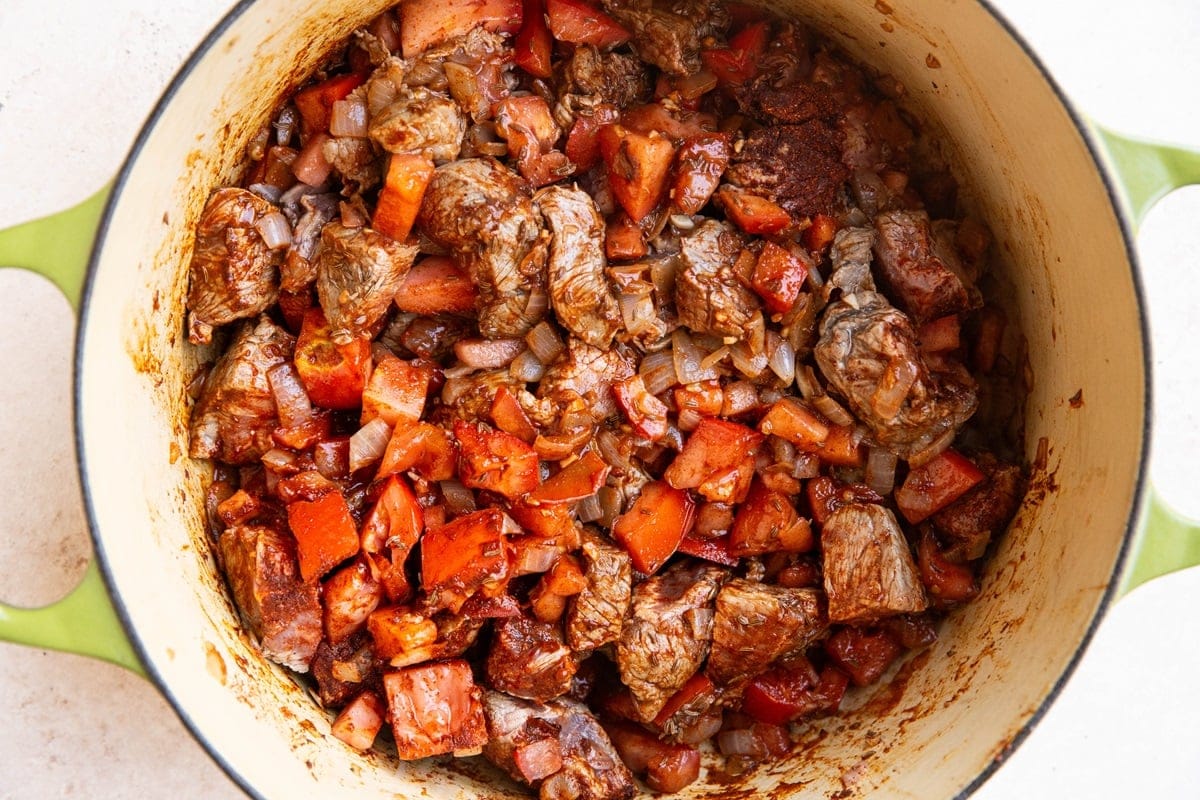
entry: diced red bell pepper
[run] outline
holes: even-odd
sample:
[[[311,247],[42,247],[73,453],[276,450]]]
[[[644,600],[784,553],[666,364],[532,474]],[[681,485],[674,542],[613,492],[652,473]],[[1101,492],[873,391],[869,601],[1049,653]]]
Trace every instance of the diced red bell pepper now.
[[[396,295],[395,304],[402,311],[425,315],[444,313],[469,313],[475,309],[476,299],[476,287],[469,275],[450,258],[445,256],[430,256],[413,265]]]
[[[653,574],[673,555],[682,540],[693,527],[695,516],[695,504],[687,491],[671,487],[660,480],[645,485],[630,510],[618,518],[612,528],[613,536],[630,555],[634,567],[644,574]]]
[[[758,73],[759,65],[767,44],[768,26],[765,21],[751,22],[730,38],[728,47],[703,50],[700,55],[705,67],[716,75],[719,83],[723,86],[740,86]]]
[[[817,451],[821,459],[827,463],[839,466],[855,467],[863,465],[865,461],[864,448],[862,444],[860,432],[853,426],[834,425],[829,428],[828,435]]]
[[[709,501],[725,503],[740,503],[745,500],[751,487],[755,468],[755,460],[753,456],[748,456],[731,467],[714,473],[696,488],[697,493]]]
[[[817,684],[813,686],[809,671],[777,668],[757,676],[746,688],[742,703],[742,710],[759,721],[777,725],[782,725],[816,713],[835,713],[839,706],[849,683],[849,677],[835,667],[827,666],[820,674]]]
[[[467,33],[477,25],[491,31],[511,34],[517,32],[522,24],[522,0],[406,0],[399,6],[402,55],[409,60],[431,47]]]
[[[625,109],[621,115],[621,125],[627,129],[647,136],[656,133],[665,137],[675,144],[681,144],[690,139],[711,134],[716,132],[718,121],[715,115],[705,112],[673,111],[667,109],[662,103],[649,103]]]
[[[408,607],[400,606],[386,606],[376,610],[369,615],[367,626],[372,642],[372,650],[375,657],[385,660],[403,662],[402,666],[428,659],[432,656],[432,647],[438,636],[437,626],[432,620]]]
[[[389,602],[394,603],[408,602],[416,591],[408,577],[406,566],[408,551],[387,551],[382,553],[363,553],[364,557],[371,571],[372,576],[382,587]]]
[[[272,431],[272,439],[281,446],[298,451],[302,451],[330,438],[332,426],[331,415],[327,412],[316,412],[307,420],[297,425],[289,427],[281,427]]]
[[[496,391],[491,410],[492,421],[499,429],[520,439],[528,444],[532,444],[536,439],[538,432],[534,426],[513,392],[506,386],[501,385]]]
[[[330,327],[321,308],[315,305],[305,312],[294,355],[295,366],[311,402],[320,407],[332,409],[350,409],[359,407],[371,368],[371,344],[365,339],[356,339],[345,345],[335,344],[330,335]]]
[[[482,691],[475,685],[470,666],[464,659],[446,661],[410,667],[383,675],[398,756],[405,761],[454,752],[477,752],[489,739],[481,697]]]
[[[674,147],[670,140],[654,132],[641,134],[615,124],[602,127],[598,136],[601,153],[607,167],[610,185],[614,198],[634,222],[638,223],[658,205],[664,193],[674,153]]]
[[[656,792],[671,793],[680,791],[698,778],[700,765],[699,750],[689,745],[663,741],[641,727],[631,723],[618,721],[606,721],[604,727],[622,760],[631,771],[637,774],[644,774],[647,785]]]
[[[882,503],[884,498],[865,484],[851,484],[843,483],[826,476],[822,476],[807,481],[806,492],[813,519],[819,524],[823,524],[835,511],[845,505],[855,503]]]
[[[684,537],[679,546],[678,551],[685,554],[727,566],[734,567],[739,564],[739,557],[731,553],[729,537],[725,536],[713,539],[706,539],[691,535]]]
[[[640,374],[636,374],[629,378],[617,381],[612,384],[614,394],[618,404],[634,429],[638,434],[652,441],[658,441],[667,435],[668,429],[667,413],[668,409],[665,403],[649,393]]]
[[[523,0],[523,20],[514,43],[514,62],[532,76],[545,79],[551,78],[553,74],[551,57],[552,57],[553,42],[546,21],[543,0]]]
[[[367,553],[382,553],[388,548],[405,555],[411,551],[419,539],[424,526],[423,511],[406,480],[394,474],[387,479],[377,500],[364,520],[360,536],[361,547]]]
[[[620,113],[615,105],[608,103],[601,103],[588,110],[590,113],[579,112],[568,135],[565,147],[565,154],[576,167],[576,174],[580,174],[589,170],[600,161],[601,155],[598,137],[600,129],[604,126],[618,121]]]
[[[301,118],[301,135],[306,142],[314,135],[328,133],[332,115],[333,104],[343,99],[364,82],[366,76],[357,73],[332,77],[297,92],[293,99]]]
[[[818,452],[829,435],[830,426],[823,420],[799,401],[789,397],[776,401],[759,423],[759,429],[763,434],[774,435],[786,440],[808,452]]]
[[[991,372],[999,355],[1004,332],[1007,324],[1006,314],[999,308],[988,304],[980,312],[977,338],[971,350],[971,364],[976,372],[986,374]]]
[[[412,425],[396,425],[378,468],[377,479],[395,473],[401,473],[412,470],[425,479],[431,481],[449,480],[454,477],[457,457],[454,443],[443,429],[425,422]]]
[[[565,504],[531,505],[517,498],[509,503],[509,512],[513,520],[523,529],[542,540],[552,540],[565,551],[577,549],[580,545],[580,535],[578,526],[572,515],[570,506]]]
[[[732,554],[739,556],[759,555],[770,552],[805,552],[814,548],[814,539],[809,521],[801,517],[787,495],[767,489],[760,481],[754,481],[745,502],[738,508],[731,533],[729,547]]]
[[[383,588],[374,578],[366,561],[358,560],[336,571],[322,585],[323,626],[326,636],[333,645],[342,642],[365,625],[368,617],[378,606],[383,598]]]
[[[315,581],[343,561],[357,553],[360,547],[358,532],[345,499],[339,491],[331,491],[314,501],[294,501],[286,506],[289,526],[296,539],[301,575],[306,582]]]
[[[594,6],[581,0],[546,0],[545,4],[549,29],[554,38],[559,41],[574,44],[589,44],[601,49],[608,49],[626,43],[632,35],[623,27],[608,15]]]
[[[838,229],[838,223],[836,218],[823,214],[818,213],[811,218],[811,225],[803,232],[803,243],[808,250],[816,252],[824,250],[833,240]]]
[[[642,258],[648,253],[648,246],[645,240],[645,235],[640,225],[633,222],[624,210],[618,209],[616,213],[610,216],[606,224],[605,241],[605,255],[611,261],[630,261]]]
[[[460,420],[455,422],[454,434],[460,446],[458,464],[460,479],[467,488],[482,489],[495,492],[509,498],[520,498],[534,490],[540,483],[539,459],[535,449],[509,433],[467,423]]]
[[[851,627],[842,627],[833,633],[825,642],[824,649],[834,664],[849,675],[851,681],[857,686],[867,686],[877,681],[903,652],[903,648],[889,632],[878,629]]]
[[[788,212],[776,203],[766,198],[726,185],[717,190],[716,196],[729,219],[746,233],[764,235],[778,234],[791,225],[792,221]]]
[[[526,501],[531,504],[570,504],[596,494],[603,485],[612,467],[593,451],[589,449],[579,458],[569,464],[528,494]]]
[[[682,450],[664,472],[665,481],[675,488],[687,489],[699,487],[707,481],[717,479],[739,466],[748,458],[752,460],[765,436],[743,425],[723,420],[704,418],[686,441]]]
[[[485,586],[501,587],[509,576],[510,568],[506,536],[515,526],[500,509],[488,508],[461,516],[440,527],[427,530],[421,542],[422,585],[435,606],[448,607],[455,612],[469,596]]]
[[[432,376],[430,368],[427,364],[405,361],[388,354],[376,364],[362,394],[362,410],[359,423],[364,425],[377,417],[383,419],[391,425],[416,423],[421,417]]]
[[[768,310],[774,314],[786,314],[793,306],[807,278],[808,272],[806,265],[797,257],[787,250],[771,242],[766,242],[759,254],[751,280],[751,285],[763,300]]]
[[[356,697],[341,710],[331,726],[331,734],[356,750],[365,751],[371,748],[385,721],[386,709],[385,703],[372,691],[364,691]]]
[[[420,208],[426,188],[434,173],[434,163],[422,155],[401,153],[391,155],[383,186],[380,191],[372,221],[372,228],[398,241],[407,240]]]
[[[680,147],[676,157],[675,173],[670,195],[673,207],[682,214],[697,214],[709,201],[717,188],[730,160],[732,149],[729,135],[722,133],[707,133],[687,138]]]
[[[970,460],[953,450],[948,449],[922,465],[911,469],[902,484],[894,493],[897,506],[907,520],[915,525],[955,501],[984,478],[984,474]]]
[[[958,564],[947,559],[941,551],[932,530],[927,528],[921,533],[917,548],[917,561],[919,573],[922,581],[937,606],[944,606],[969,600],[976,596],[979,590],[974,571],[968,564]]]

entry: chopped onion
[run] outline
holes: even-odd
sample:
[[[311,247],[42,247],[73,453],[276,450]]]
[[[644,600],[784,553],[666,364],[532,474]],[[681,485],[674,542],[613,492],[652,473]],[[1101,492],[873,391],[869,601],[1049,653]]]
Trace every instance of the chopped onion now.
[[[447,509],[453,516],[460,516],[475,511],[477,507],[473,492],[457,480],[444,480],[439,484]]]
[[[396,84],[390,80],[380,78],[368,81],[367,98],[368,108],[370,116],[374,117],[394,102],[398,96],[398,90]]]
[[[573,429],[569,428],[561,433],[547,436],[539,435],[535,440],[533,446],[539,457],[544,460],[551,461],[560,461],[571,456],[578,455],[593,435],[593,430],[590,425]]]
[[[882,496],[887,497],[894,489],[895,473],[898,457],[890,451],[882,447],[869,447],[864,480],[868,486]]]
[[[261,461],[270,473],[294,474],[298,470],[297,463],[297,456],[292,452],[278,448],[272,448],[262,455]]]
[[[553,566],[561,552],[557,544],[552,540],[545,542],[523,546],[519,550],[515,568],[515,575],[522,575],[546,572]]]
[[[818,454],[797,451],[796,460],[792,470],[792,476],[797,479],[810,479],[818,476],[820,472],[820,460]]]
[[[626,293],[618,296],[619,308],[626,328],[630,334],[636,336],[645,331],[653,331],[657,329],[658,319],[650,291],[641,293]]]
[[[872,397],[871,403],[876,413],[884,420],[894,419],[903,406],[905,399],[917,378],[918,366],[915,361],[902,358],[893,358],[889,362],[885,371],[880,380]]]
[[[300,152],[293,163],[292,168],[293,173],[299,181],[310,186],[318,186],[324,183],[329,177],[332,167],[323,153],[324,145],[330,138],[327,134],[321,133],[313,136]]]
[[[480,369],[496,369],[510,364],[525,348],[525,342],[520,339],[489,339],[471,338],[457,340],[454,345],[454,353],[463,364]]]
[[[603,460],[615,469],[625,474],[631,474],[635,469],[624,452],[620,438],[610,430],[602,430],[595,436],[596,446],[598,451]]]
[[[295,132],[299,118],[298,112],[293,106],[289,105],[282,109],[273,124],[275,133],[276,143],[280,145],[287,145],[291,140]]]
[[[810,400],[824,393],[822,388],[812,368],[798,360],[795,369],[795,379],[802,398]]]
[[[553,363],[565,350],[565,345],[552,324],[544,320],[536,325],[525,337],[526,344],[539,361],[547,365]]]
[[[549,307],[549,296],[545,290],[538,286],[534,286],[531,290],[526,306],[523,313],[526,319],[539,319],[545,314]]]
[[[944,432],[927,447],[911,456],[907,460],[909,467],[918,467],[928,462],[948,448],[953,442],[956,436],[956,431],[952,428]],[[1041,441],[1039,441],[1039,457],[1041,454]]]
[[[335,439],[319,442],[313,448],[313,458],[316,468],[324,477],[332,479],[347,477],[348,472],[349,440],[343,436]]]
[[[336,101],[332,105],[330,124],[330,133],[334,136],[341,136],[359,138],[365,138],[368,134],[368,115],[366,102],[363,98],[352,96]]]
[[[705,380],[717,379],[721,374],[714,369],[704,369],[701,363],[706,354],[696,346],[687,331],[678,327],[672,334],[672,348],[676,375],[680,383],[685,384],[693,383]]]
[[[292,361],[284,361],[269,369],[267,373],[267,379],[275,401],[278,416],[283,427],[295,427],[308,422],[312,417],[312,407],[311,402]]]
[[[827,419],[836,425],[848,426],[854,424],[855,418],[829,395],[821,394],[810,399],[812,406]]]
[[[791,442],[777,436],[770,436],[769,440],[773,457],[776,463],[783,464],[790,468],[795,464],[797,453],[797,449]]]
[[[464,152],[462,157],[467,157],[471,155],[502,157],[508,155],[508,144],[500,138],[494,122],[482,122],[469,127],[464,142]]]
[[[350,438],[349,453],[349,467],[351,472],[355,472],[360,469],[377,461],[382,457],[391,435],[391,428],[384,419],[376,417],[361,428]]]
[[[669,347],[663,350],[646,354],[639,365],[639,372],[649,394],[657,395],[678,384],[678,379],[675,371],[674,358],[671,348]]]
[[[659,297],[664,298],[669,298],[673,296],[676,278],[680,265],[680,260],[678,254],[673,254],[668,256],[656,258],[649,261],[651,281],[654,285]]]
[[[458,379],[466,377],[473,374],[478,371],[478,368],[471,365],[459,363],[454,366],[443,369],[443,377],[447,379]]]
[[[709,370],[729,356],[731,351],[730,347],[726,345],[721,346],[704,356],[700,361],[700,366],[701,370]]]
[[[588,523],[598,520],[602,515],[602,510],[599,498],[599,494],[593,494],[578,501],[575,507],[578,520],[582,523]]]
[[[273,250],[282,248],[292,244],[292,228],[286,217],[280,211],[272,211],[262,217],[255,223],[255,227],[268,248]]]
[[[771,331],[767,332],[767,349],[770,354],[768,365],[774,374],[782,381],[785,386],[791,384],[795,378],[796,358],[795,351],[790,342]]]
[[[620,491],[613,487],[605,486],[599,490],[598,495],[602,513],[598,521],[604,528],[611,528],[620,514],[622,502]]]
[[[677,229],[683,231],[692,231],[696,226],[695,220],[691,216],[684,214],[672,214],[669,218],[671,225]]]
[[[546,370],[545,366],[531,350],[525,349],[510,363],[510,374],[517,379],[527,383],[538,382],[544,377]]]
[[[680,430],[685,432],[689,432],[695,429],[704,418],[696,409],[684,408],[679,410],[677,419],[677,423]]]
[[[730,346],[730,354],[734,367],[746,377],[751,378],[756,378],[761,375],[768,366],[769,361],[766,351],[752,353],[750,347],[743,341]]]
[[[720,732],[717,736],[717,743],[721,753],[726,756],[733,755],[760,756],[764,754],[765,748],[759,741],[752,729],[737,729]]]
[[[283,194],[280,188],[271,184],[261,183],[256,183],[248,186],[247,189],[254,194],[266,200],[274,205],[279,205]]]

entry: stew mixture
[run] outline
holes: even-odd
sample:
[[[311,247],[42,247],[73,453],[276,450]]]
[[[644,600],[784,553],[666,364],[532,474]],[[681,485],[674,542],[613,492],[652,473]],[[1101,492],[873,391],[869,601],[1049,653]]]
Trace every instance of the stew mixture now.
[[[216,552],[246,626],[267,657],[311,678],[337,738],[360,750],[389,735],[401,759],[481,754],[546,798],[630,798],[640,777],[654,791],[675,792],[699,778],[701,746],[711,741],[728,776],[789,753],[793,735],[814,716],[836,714],[849,688],[873,685],[906,653],[932,644],[940,617],[977,594],[979,562],[1019,506],[1025,484],[1011,444],[1019,439],[1019,355],[999,307],[989,303],[989,229],[964,211],[954,179],[903,104],[904,86],[850,60],[812,32],[739,4],[674,0],[408,0],[355,33],[333,61],[289,99],[252,144],[243,185],[214,191],[198,223],[187,298],[189,339],[222,353],[198,384],[189,452],[216,464],[207,506]]]

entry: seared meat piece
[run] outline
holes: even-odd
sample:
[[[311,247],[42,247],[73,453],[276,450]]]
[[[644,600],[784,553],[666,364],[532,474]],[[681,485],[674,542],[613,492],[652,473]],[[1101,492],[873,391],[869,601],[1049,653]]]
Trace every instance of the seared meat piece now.
[[[637,713],[643,721],[652,720],[667,702],[696,672],[708,654],[713,632],[713,600],[727,575],[725,570],[712,564],[696,561],[683,561],[634,587],[631,611],[625,622],[617,651],[617,661],[622,681],[630,690]]]
[[[552,397],[564,391],[574,392],[584,399],[595,418],[604,419],[617,413],[618,409],[612,393],[612,382],[631,377],[636,373],[636,360],[629,352],[619,347],[609,350],[602,350],[571,337],[568,341],[568,351],[549,367],[538,389],[538,398]]]
[[[736,269],[743,246],[743,238],[728,224],[709,220],[701,224],[694,232],[680,240],[680,252],[684,265],[676,277],[675,300],[679,323],[697,332],[745,339],[756,353],[761,350],[765,328],[759,299],[738,274]]]
[[[590,651],[619,640],[625,616],[630,606],[632,589],[631,583],[632,573],[631,559],[625,551],[585,528],[582,547],[586,567],[585,576],[588,585],[570,602],[566,618],[566,638],[571,649],[577,652]]]
[[[267,377],[267,370],[292,358],[295,340],[289,333],[263,316],[256,324],[248,322],[242,325],[225,351],[210,371],[191,417],[189,455],[194,458],[216,458],[228,464],[246,464],[257,460],[274,445],[270,434],[279,424],[274,398]]]
[[[822,525],[823,570],[825,591],[828,599],[828,616],[831,623],[866,622],[897,614],[922,612],[928,604],[908,543],[891,511],[879,504],[854,504],[842,505]]]
[[[932,520],[935,528],[948,546],[947,556],[954,560],[973,560],[983,556],[992,536],[1004,528],[1016,512],[1024,495],[1025,483],[1019,466],[999,462],[988,454],[981,454],[972,458],[986,476],[984,480],[972,488],[955,502],[933,515]]]
[[[631,107],[649,99],[652,86],[647,69],[641,61],[632,55],[614,52],[603,53],[590,45],[583,45],[576,48],[573,54],[563,67],[563,83],[555,110],[555,120],[566,128],[580,110],[590,108],[602,103],[608,103],[620,108]]]
[[[842,164],[840,133],[822,120],[811,120],[801,124],[774,125],[758,129],[748,136],[741,151],[735,154],[725,176],[728,182],[776,202],[794,216],[809,216],[833,212],[839,189],[849,177],[849,170]]]
[[[707,37],[723,35],[729,24],[729,15],[722,2],[715,0],[604,0],[604,9],[634,34],[631,44],[641,60],[654,65],[671,75],[682,76],[697,72],[701,67],[699,53],[703,40]]]
[[[486,668],[488,686],[518,697],[543,702],[567,693],[578,665],[574,656],[564,643],[559,627],[522,616],[496,620]]]
[[[575,336],[594,347],[607,348],[621,325],[621,316],[616,297],[604,273],[606,262],[603,248],[605,224],[590,196],[576,187],[552,186],[538,192],[534,198],[551,231],[548,265],[548,279],[551,304],[560,322]]]
[[[793,74],[781,74],[780,70],[762,73],[743,87],[734,90],[735,98],[743,112],[763,122],[797,124],[819,119],[829,119],[835,116],[838,110],[836,101],[826,85],[801,81]],[[789,64],[787,73],[796,68]]]
[[[706,673],[719,685],[739,685],[758,674],[781,655],[805,650],[827,632],[828,624],[822,609],[820,592],[815,589],[792,589],[735,578],[724,585],[716,599],[712,646]]]
[[[380,664],[372,654],[369,635],[364,630],[336,644],[332,644],[326,639],[321,641],[310,662],[310,673],[317,684],[318,696],[324,708],[341,708],[363,690],[365,681],[377,683]],[[343,680],[337,676],[356,672],[363,680]]]
[[[218,547],[234,599],[246,624],[257,639],[264,656],[298,672],[306,672],[322,637],[322,615],[318,590],[315,584],[307,584],[300,578],[295,541],[291,536],[273,528],[259,525],[237,525],[228,529],[218,540]]]
[[[956,273],[951,266],[962,266],[956,261],[948,263],[939,257],[935,249],[928,217],[924,212],[890,211],[878,215],[874,220],[878,235],[875,243],[876,265],[881,282],[900,307],[920,323],[939,317],[968,310],[978,305],[978,301],[968,289],[969,284],[961,272]]]
[[[607,734],[583,704],[566,698],[558,698],[545,703],[534,703],[513,698],[499,692],[487,691],[483,701],[490,741],[484,747],[484,756],[520,781],[536,786],[540,783],[539,795],[542,800],[628,800],[637,792],[633,777],[616,752]]]
[[[505,386],[515,393],[524,391],[524,383],[514,378],[507,367],[495,370],[474,373],[446,383],[441,396],[442,402],[453,411],[454,416],[468,422],[491,422],[491,410],[497,391],[501,386]]]
[[[845,297],[827,307],[821,325],[821,335],[813,354],[827,382],[846,398],[854,414],[867,425],[878,442],[906,460],[943,437],[951,437],[972,416],[978,404],[974,382],[964,371],[931,374],[920,355],[911,321],[877,293],[863,292]]]
[[[337,344],[346,344],[369,333],[387,312],[418,252],[417,246],[402,243],[368,228],[348,228],[336,221],[324,226],[321,237],[321,247],[317,255],[317,291],[321,306],[330,324],[331,337]]]
[[[467,127],[467,119],[457,103],[448,97],[423,87],[405,88],[400,90],[399,96],[391,103],[372,116],[369,128],[369,137],[390,153],[409,153],[422,155],[439,164],[453,161],[459,154]]]
[[[238,188],[222,188],[211,194],[197,225],[195,245],[189,272],[189,286],[187,299],[189,340],[195,344],[209,344],[214,328],[241,319],[255,316],[274,304],[278,295],[278,268],[283,256],[282,251],[269,249],[254,226],[259,220],[277,210],[270,202],[248,191]]]
[[[458,160],[438,168],[426,191],[418,222],[424,232],[436,243],[454,252],[478,287],[479,330],[487,338],[523,337],[545,313],[547,238],[542,232],[541,220],[525,183],[513,172],[492,158]]]
[[[872,249],[875,239],[874,229],[867,227],[851,227],[839,229],[836,233],[830,250],[832,272],[823,289],[826,300],[830,299],[833,289],[840,289],[844,295],[853,294],[863,291],[875,292],[876,288],[870,268],[872,260]]]
[[[300,195],[295,204],[284,205],[284,213],[293,222],[293,240],[288,250],[284,265],[280,271],[280,289],[289,292],[298,292],[308,288],[316,281],[317,274],[314,256],[317,251],[324,226],[339,215],[339,196],[334,193],[307,192]]]
[[[368,191],[378,185],[382,177],[381,163],[374,149],[368,140],[354,137],[332,137],[322,146],[322,152],[326,160],[341,177],[345,187],[343,191],[348,195]]]

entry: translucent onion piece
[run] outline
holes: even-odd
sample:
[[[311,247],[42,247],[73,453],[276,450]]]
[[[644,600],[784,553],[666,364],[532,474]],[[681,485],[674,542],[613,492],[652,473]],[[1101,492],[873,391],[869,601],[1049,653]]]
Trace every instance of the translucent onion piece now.
[[[674,356],[670,347],[661,351],[649,353],[643,357],[639,366],[639,371],[648,392],[653,395],[657,395],[678,384],[678,379],[675,371]]]
[[[578,501],[575,507],[578,520],[582,523],[587,523],[595,521],[601,518],[603,511],[600,504],[599,494],[593,494]]]
[[[718,378],[720,374],[717,370],[703,368],[701,362],[706,354],[696,346],[687,331],[678,327],[672,334],[672,348],[676,373],[679,383],[686,384]]]
[[[709,370],[729,356],[731,351],[730,346],[722,345],[713,351],[702,357],[700,361],[700,366],[701,370]]]
[[[473,492],[457,480],[445,480],[439,484],[447,509],[453,516],[460,516],[475,511],[477,507]]]
[[[797,385],[802,397],[810,400],[824,393],[822,388],[812,368],[798,361],[795,370],[795,378]]]
[[[261,459],[262,463],[268,468],[268,472],[291,474],[297,472],[297,456],[292,452],[278,448],[272,448],[265,453]]]
[[[297,179],[304,184],[311,186],[320,186],[327,180],[332,169],[323,152],[323,146],[329,139],[329,135],[321,133],[313,136],[300,152],[292,165],[292,170]]]
[[[296,427],[309,421],[312,417],[312,405],[293,362],[284,361],[267,370],[267,379],[275,401],[278,416],[284,427]]]
[[[893,358],[889,362],[872,397],[871,403],[876,413],[884,420],[894,419],[901,409],[910,389],[916,381],[918,369],[916,362],[908,359]]]
[[[751,729],[736,729],[720,732],[717,737],[717,744],[722,755],[761,755],[765,749]]]
[[[531,290],[524,313],[525,318],[533,319],[542,317],[549,308],[549,295],[544,289],[535,286]]]
[[[335,101],[332,106],[330,122],[330,133],[335,136],[365,138],[368,134],[368,115],[366,101],[359,97],[352,97],[341,100]]]
[[[273,124],[276,143],[280,145],[287,145],[291,140],[295,132],[298,122],[298,112],[294,107],[289,105],[284,108],[279,114]]]
[[[368,106],[371,117],[376,116],[384,109],[395,101],[398,95],[397,87],[392,81],[384,79],[374,79],[368,82],[367,96]]]
[[[375,418],[358,430],[350,439],[349,465],[350,471],[354,472],[377,461],[382,457],[391,435],[391,429],[387,422],[381,418]]]
[[[496,369],[510,364],[525,348],[525,342],[520,339],[489,339],[472,338],[457,340],[454,345],[454,353],[462,363],[468,366],[481,369]]]
[[[510,372],[515,379],[529,383],[540,382],[545,375],[546,367],[531,350],[526,349],[515,358],[510,365]]]
[[[948,448],[953,442],[957,433],[952,427],[936,439],[927,447],[911,456],[907,460],[910,467],[918,467],[928,462]],[[1039,449],[1041,444],[1039,441]]]
[[[652,259],[649,263],[651,281],[654,285],[659,297],[668,298],[673,296],[676,277],[680,267],[680,262],[677,255]]]
[[[280,212],[274,211],[265,215],[255,223],[255,227],[268,248],[273,250],[286,247],[292,243],[292,228],[286,217]]]
[[[555,361],[565,350],[565,344],[552,324],[544,320],[536,325],[526,335],[525,340],[530,350],[543,364],[549,364]]]
[[[756,378],[762,374],[768,366],[769,360],[766,352],[752,353],[748,345],[744,342],[739,342],[729,347],[732,362],[735,368],[744,376],[750,378]]]
[[[768,364],[773,373],[786,385],[791,384],[795,377],[796,359],[795,351],[790,342],[780,337],[771,330],[767,334],[767,349],[770,354]]]
[[[611,528],[621,511],[622,502],[620,491],[613,487],[605,486],[600,489],[597,495],[602,509],[602,514],[598,521],[604,528]]]
[[[868,452],[864,480],[869,487],[884,497],[888,496],[894,489],[895,474],[897,462],[897,456],[887,449],[880,447],[869,447]]]
[[[811,405],[829,421],[837,425],[852,425],[855,421],[854,417],[829,395],[821,394],[810,399]]]
[[[560,554],[560,548],[552,541],[525,546],[519,549],[515,567],[515,575],[521,575],[546,572],[552,567]]]
[[[657,318],[651,293],[638,293],[622,294],[618,296],[619,307],[625,326],[629,333],[635,336],[647,330],[652,331],[656,329]]]

